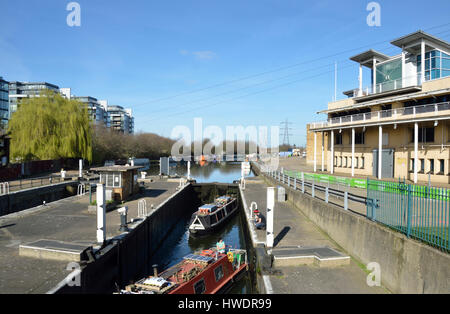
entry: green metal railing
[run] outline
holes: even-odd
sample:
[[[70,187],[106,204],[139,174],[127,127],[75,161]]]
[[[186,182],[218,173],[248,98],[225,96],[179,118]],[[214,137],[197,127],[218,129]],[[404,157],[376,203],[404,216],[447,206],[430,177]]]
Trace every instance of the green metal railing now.
[[[367,188],[367,181],[364,179],[358,179],[342,177],[335,176],[331,175],[319,174],[308,173],[304,173],[304,179],[317,182],[324,183],[343,185],[350,187],[365,189]],[[301,179],[302,172],[284,170],[283,173],[290,177]]]
[[[367,217],[405,234],[409,237],[415,238],[445,251],[450,251],[449,232],[450,198],[450,191],[449,189],[412,185],[394,182],[388,182],[373,180],[367,180]]]

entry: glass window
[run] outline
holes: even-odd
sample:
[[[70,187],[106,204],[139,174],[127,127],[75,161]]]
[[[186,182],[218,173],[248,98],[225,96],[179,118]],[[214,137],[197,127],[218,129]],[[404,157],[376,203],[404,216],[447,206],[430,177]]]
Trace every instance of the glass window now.
[[[215,279],[217,283],[219,281],[223,278],[224,274],[222,265],[221,265],[214,270],[215,275]]]
[[[205,283],[204,279],[201,279],[201,280],[194,284],[194,290],[195,294],[203,294],[206,290]]]
[[[430,173],[433,174],[434,174],[434,159],[430,159],[429,161],[430,169]]]
[[[440,174],[444,174],[445,168],[444,170],[445,166],[445,162],[442,158],[440,161],[439,159],[439,163],[440,167],[439,165],[440,169],[439,172]]]
[[[425,167],[425,161],[424,159],[420,159],[420,172],[423,173],[424,173]]]

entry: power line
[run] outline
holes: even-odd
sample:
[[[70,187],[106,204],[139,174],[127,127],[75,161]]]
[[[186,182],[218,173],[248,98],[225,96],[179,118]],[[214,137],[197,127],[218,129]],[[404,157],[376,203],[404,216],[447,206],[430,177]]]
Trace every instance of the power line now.
[[[272,70],[262,72],[254,74],[212,85],[202,88],[192,90],[180,93],[175,95],[164,97],[157,99],[148,101],[134,106],[135,107],[141,106],[146,104],[155,103],[175,98],[182,96],[199,92],[222,86],[227,85],[252,78],[292,68],[297,67],[303,64],[311,63],[325,59],[348,53],[352,51],[359,50],[367,47],[376,46],[390,41],[391,40],[386,40],[378,42],[339,52],[334,54],[296,63],[290,65],[284,66],[279,67]],[[439,28],[450,25],[450,23],[447,23],[435,26],[426,29],[424,30],[429,30]],[[439,33],[434,34],[438,35]]]
[[[203,109],[207,107],[211,107],[226,102],[240,99],[269,91],[287,86],[295,83],[327,74],[335,71],[335,69],[321,73],[320,74],[292,81],[259,91],[238,96],[230,99],[219,101],[215,103],[207,105],[203,105],[186,111],[175,113],[171,115],[166,115],[166,117],[174,116],[191,112],[199,109]],[[279,78],[270,80],[255,84],[235,90],[233,90],[220,94],[213,96],[208,97],[203,99],[190,102],[189,104],[207,100],[226,94],[229,94],[241,90],[265,84],[269,82],[273,82],[278,80],[299,74],[297,73],[289,75]],[[354,64],[351,64],[347,66],[341,67],[341,70],[348,68]],[[306,71],[298,72],[301,73],[311,71],[316,69],[311,69]],[[396,47],[390,47],[387,49],[396,49]],[[445,31],[440,33],[450,32],[450,30]],[[147,121],[153,121],[158,119],[152,119]],[[319,67],[318,68],[329,66],[330,65],[328,65]],[[349,60],[345,60],[345,62]]]

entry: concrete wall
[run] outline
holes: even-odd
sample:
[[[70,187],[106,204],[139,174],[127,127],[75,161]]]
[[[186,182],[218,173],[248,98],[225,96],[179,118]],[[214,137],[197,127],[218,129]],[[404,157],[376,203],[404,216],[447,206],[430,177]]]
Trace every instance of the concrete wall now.
[[[69,181],[47,186],[33,188],[25,190],[9,193],[11,194],[0,196],[0,216],[2,216],[13,213],[30,208],[42,205],[44,200],[47,204],[48,203],[77,194],[78,181]]]
[[[450,293],[450,255],[414,240],[408,238],[400,233],[393,231],[363,217],[353,214],[333,205],[327,204],[323,201],[313,198],[298,191],[286,188],[288,200],[298,208],[350,254],[366,265],[371,262],[376,262],[380,264],[381,270],[382,284],[395,293]],[[275,183],[272,179],[266,179]]]

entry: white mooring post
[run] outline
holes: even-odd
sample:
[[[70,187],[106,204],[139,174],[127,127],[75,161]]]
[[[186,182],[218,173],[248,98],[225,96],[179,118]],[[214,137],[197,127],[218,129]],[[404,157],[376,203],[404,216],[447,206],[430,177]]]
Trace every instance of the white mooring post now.
[[[190,180],[190,169],[191,165],[190,161],[188,161],[187,166],[187,179]]]
[[[266,244],[267,248],[273,248],[274,238],[274,216],[275,194],[275,187],[268,187],[267,190],[267,213],[266,240]]]
[[[81,158],[79,161],[79,178],[82,178],[83,174],[82,176],[83,166],[83,161]]]
[[[97,238],[97,242],[99,243],[103,243],[106,239],[106,207],[105,203],[106,195],[105,186],[102,184],[97,184]]]

